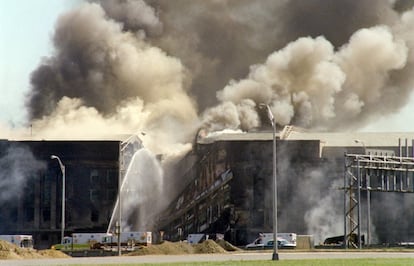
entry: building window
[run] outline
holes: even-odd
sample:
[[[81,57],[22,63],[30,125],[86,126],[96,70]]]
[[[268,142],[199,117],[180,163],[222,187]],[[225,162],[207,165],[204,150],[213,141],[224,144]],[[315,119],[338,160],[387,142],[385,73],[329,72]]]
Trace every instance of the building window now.
[[[98,222],[99,220],[99,212],[96,210],[92,210],[91,213],[91,222]]]
[[[108,201],[112,201],[116,199],[117,195],[117,190],[115,189],[108,189],[107,192],[107,196],[106,200]]]
[[[98,185],[100,181],[99,174],[98,170],[95,169],[91,171],[90,178],[90,183],[92,187],[97,187],[97,185]]]
[[[110,187],[116,187],[118,184],[118,171],[114,170],[107,170],[106,181],[107,184],[106,185]]]
[[[43,221],[45,222],[49,222],[50,220],[50,209],[45,209],[42,211]]]
[[[32,222],[34,219],[34,208],[26,208],[25,211],[25,221],[28,222]]]
[[[90,192],[90,201],[94,203],[100,202],[99,201],[99,190],[95,189],[91,189]]]

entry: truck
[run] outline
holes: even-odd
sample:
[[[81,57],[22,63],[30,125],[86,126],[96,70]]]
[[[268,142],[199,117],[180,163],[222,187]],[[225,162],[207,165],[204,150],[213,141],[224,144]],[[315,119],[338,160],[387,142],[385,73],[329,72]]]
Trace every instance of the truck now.
[[[32,235],[0,235],[0,240],[3,240],[11,243],[14,244],[19,247],[23,248],[32,249],[33,247],[33,239]]]
[[[111,233],[74,233],[70,236],[64,237],[63,244],[56,244],[52,246],[52,249],[61,250],[71,250],[94,249],[102,249],[109,250],[114,248],[118,246],[118,236]],[[133,249],[137,246],[148,245],[152,243],[152,232],[147,232],[134,231],[130,232],[121,232],[120,244],[123,249]]]
[[[62,244],[56,244],[52,246],[52,249],[61,250],[69,250],[90,249],[95,249],[100,247],[100,243],[104,242],[106,236],[111,236],[111,234],[109,233],[74,233],[69,236],[64,237],[63,242]]]
[[[272,233],[260,233],[258,237],[251,243],[246,245],[245,248],[248,249],[261,249],[272,248],[274,243],[274,234]],[[296,247],[296,243],[297,235],[296,233],[277,233],[277,237],[278,247],[281,248],[287,248],[292,249]]]
[[[123,249],[135,249],[135,247],[151,245],[152,243],[152,232],[132,231],[130,232],[121,232],[120,237],[120,244]],[[112,249],[117,247],[118,245],[118,237],[115,235],[110,234],[112,235],[105,236],[102,242],[101,243],[100,247],[107,250],[108,249]]]

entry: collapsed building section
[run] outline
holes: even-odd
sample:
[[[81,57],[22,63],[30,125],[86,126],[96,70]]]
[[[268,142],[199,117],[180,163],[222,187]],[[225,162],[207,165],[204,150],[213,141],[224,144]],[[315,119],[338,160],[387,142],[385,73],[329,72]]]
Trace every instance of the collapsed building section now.
[[[223,134],[204,138],[199,138],[191,154],[182,160],[181,165],[187,165],[181,180],[187,180],[182,192],[159,217],[159,229],[164,232],[164,239],[174,240],[183,239],[190,233],[222,234],[226,240],[236,245],[244,245],[254,240],[258,233],[272,232],[273,213],[272,198],[272,133],[268,132]],[[293,232],[298,234],[315,235],[315,241],[322,243],[324,239],[332,236],[344,234],[344,154],[387,153],[391,155],[411,154],[412,147],[402,147],[400,139],[410,139],[410,133],[318,133],[302,132],[289,127],[277,135],[278,226],[278,232]],[[410,221],[414,220],[410,205],[411,195],[371,195],[372,200],[377,202],[371,204],[372,212],[371,226],[366,225],[366,221],[361,222],[360,234],[367,234],[367,230],[371,229],[370,236],[373,243],[395,243],[414,238],[414,232],[409,225],[398,229],[394,226],[398,215],[404,215]],[[380,215],[384,213],[390,212],[389,218]],[[190,157],[193,162],[192,167],[188,167]],[[398,202],[405,202],[403,208]]]
[[[187,175],[193,175],[193,179],[186,177],[189,182],[181,195],[172,202],[167,211],[160,220],[160,228],[165,231],[165,238],[175,240],[192,233],[199,232],[213,234],[217,233],[224,234],[227,240],[238,245],[246,244],[259,233],[265,231],[272,231],[272,185],[270,177],[272,176],[272,134],[266,133],[248,133],[250,134],[222,135],[213,139],[204,139],[199,141],[195,150],[198,156],[192,170],[187,172]],[[278,174],[283,184],[279,189],[281,205],[286,205],[286,201],[289,201],[296,186],[293,181],[304,176],[307,170],[319,166],[322,162],[320,155],[320,140],[281,140],[277,142]],[[293,220],[281,225],[288,232],[306,231],[301,222]],[[292,169],[290,165],[301,165]],[[287,170],[281,165],[287,166]]]

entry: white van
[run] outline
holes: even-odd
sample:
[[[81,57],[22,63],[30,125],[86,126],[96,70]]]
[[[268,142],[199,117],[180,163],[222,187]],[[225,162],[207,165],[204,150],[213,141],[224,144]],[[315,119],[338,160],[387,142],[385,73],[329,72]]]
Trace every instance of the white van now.
[[[251,243],[245,246],[246,249],[255,249],[268,248],[272,248],[274,243],[274,234],[272,233],[260,233],[258,238],[257,238]],[[296,241],[297,235],[294,233],[278,233],[277,236],[278,247],[281,248],[295,248],[296,246]]]

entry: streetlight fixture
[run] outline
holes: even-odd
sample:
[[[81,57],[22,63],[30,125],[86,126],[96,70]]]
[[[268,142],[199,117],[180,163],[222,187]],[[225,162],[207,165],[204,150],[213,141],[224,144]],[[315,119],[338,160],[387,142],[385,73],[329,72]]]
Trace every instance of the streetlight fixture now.
[[[274,237],[273,245],[273,249],[272,260],[279,260],[278,250],[277,231],[277,171],[276,148],[276,122],[273,114],[269,105],[262,103],[258,106],[265,109],[266,107],[268,117],[272,125],[273,131],[273,239]]]
[[[58,156],[54,155],[51,155],[51,159],[55,159],[58,160],[59,164],[62,174],[62,204],[61,223],[61,244],[64,244],[64,239],[65,221],[65,167],[64,165]]]
[[[357,139],[355,139],[354,142],[362,145],[363,149],[364,155],[366,154],[366,149],[365,142],[361,140]]]
[[[369,175],[366,180],[366,184],[367,190],[366,194],[367,196],[367,244],[370,245],[371,239],[371,232],[370,209],[370,180]],[[358,143],[362,145],[363,147],[364,156],[365,155],[367,154],[366,147],[364,141],[358,139],[354,139],[355,143]],[[359,169],[358,170],[359,172]]]

